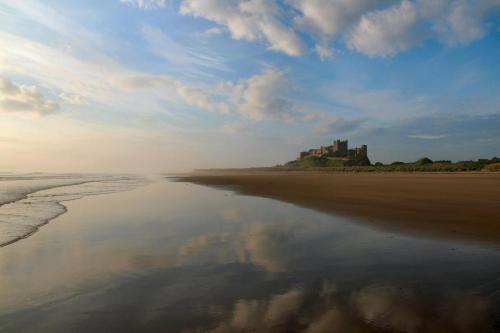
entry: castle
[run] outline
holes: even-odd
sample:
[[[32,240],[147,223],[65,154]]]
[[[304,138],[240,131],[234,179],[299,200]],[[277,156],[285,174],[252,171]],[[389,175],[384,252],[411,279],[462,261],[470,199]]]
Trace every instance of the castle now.
[[[298,159],[302,159],[315,156],[316,157],[329,157],[346,158],[360,160],[368,160],[367,151],[367,145],[362,145],[361,147],[357,147],[350,149],[348,147],[348,141],[334,140],[333,145],[327,146],[322,146],[318,149],[309,149],[311,150],[301,152]]]

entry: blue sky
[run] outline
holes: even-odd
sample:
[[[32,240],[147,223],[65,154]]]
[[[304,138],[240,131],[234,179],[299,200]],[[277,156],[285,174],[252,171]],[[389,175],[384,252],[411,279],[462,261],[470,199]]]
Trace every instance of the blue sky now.
[[[5,170],[80,171],[178,171],[196,168],[271,165],[292,160],[300,150],[329,143],[333,138],[348,138],[351,145],[368,144],[371,161],[414,160],[424,155],[433,158],[459,160],[500,155],[500,0],[389,0],[385,1],[353,0],[181,0],[27,1],[0,0],[0,142],[0,168]]]

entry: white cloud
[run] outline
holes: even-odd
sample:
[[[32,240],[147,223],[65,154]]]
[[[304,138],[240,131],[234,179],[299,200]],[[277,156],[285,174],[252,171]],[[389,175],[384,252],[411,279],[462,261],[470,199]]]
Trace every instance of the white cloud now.
[[[396,5],[384,10],[372,12],[363,16],[357,25],[347,37],[347,42],[350,48],[371,56],[385,56],[394,54],[408,49],[422,42],[424,37],[418,27],[418,15],[416,6],[407,0],[403,0],[400,4]]]
[[[328,39],[332,38],[337,34],[343,32],[359,19],[359,17],[380,3],[375,1],[367,0],[310,0],[306,1],[300,0],[289,0],[290,5],[301,13],[294,18],[295,24],[302,29],[310,32],[323,39]]]
[[[82,96],[74,94],[62,93],[58,96],[66,102],[70,104],[78,105],[82,105],[86,104],[85,98]]]
[[[315,50],[322,60],[326,60],[328,59],[333,58],[333,50],[327,46],[319,44],[318,43],[315,47]]]
[[[170,87],[175,85],[176,81],[175,79],[169,76],[165,75],[148,75],[146,74],[142,75],[138,74],[138,75],[123,76],[119,76],[111,78],[111,82],[116,85],[122,88],[144,88],[159,87],[163,86]]]
[[[287,96],[292,85],[285,77],[283,72],[269,68],[260,73],[240,82],[235,88],[234,93],[238,110],[241,114],[254,120],[275,119],[288,121],[293,119],[297,114],[291,101]]]
[[[500,8],[500,1],[496,0],[478,0],[474,1],[470,0],[444,1],[419,0],[417,3],[421,9],[421,14],[424,18],[429,17],[433,23],[434,33],[439,39],[451,45],[462,44],[466,44],[476,39],[480,38],[485,34],[487,29],[485,21],[485,17]]]
[[[198,33],[196,33],[196,36],[203,37],[210,37],[218,35],[223,33],[223,29],[219,27],[212,27]]]
[[[14,84],[7,78],[0,77],[0,112],[32,112],[44,115],[51,114],[59,109],[59,104],[45,97],[37,86],[19,85]]]
[[[407,50],[420,44],[429,39],[435,39],[450,45],[465,44],[482,37],[487,31],[485,20],[488,14],[494,14],[500,6],[500,1],[496,0],[420,0],[414,1],[404,0],[399,3],[384,9],[370,12],[364,14],[354,28],[345,34],[346,42],[351,49],[372,56],[389,56]]]
[[[2,11],[2,15],[4,15],[7,23],[10,19],[17,31],[17,36],[30,36],[32,31],[36,31],[42,27],[46,41],[50,41],[53,33],[57,38],[57,43],[50,44],[56,46],[67,53],[71,53],[80,57],[89,59],[95,58],[96,54],[108,51],[116,45],[114,41],[106,38],[99,32],[79,23],[81,16],[75,15],[76,11],[70,11],[63,14],[55,5],[49,4],[45,1],[32,1],[2,0],[2,5],[8,6],[9,10]],[[7,33],[11,29],[4,29],[1,31]],[[23,27],[29,27],[26,31]],[[39,40],[35,38],[31,40]],[[2,42],[3,37],[0,40]]]
[[[482,37],[487,31],[486,19],[488,15],[497,15],[495,11],[500,7],[500,2],[496,0],[387,0],[380,1],[362,0],[288,0],[278,5],[275,0],[264,1],[260,0],[183,0],[180,7],[180,14],[204,18],[214,22],[228,29],[234,39],[252,41],[265,40],[271,49],[292,56],[298,56],[305,53],[306,47],[297,30],[311,35],[315,41],[316,52],[323,59],[331,56],[330,46],[333,42],[344,40],[352,50],[372,56],[386,56],[398,53],[419,45],[428,39],[434,39],[449,45],[465,44]],[[293,23],[289,23],[289,19],[284,13],[292,13]],[[212,33],[221,33],[217,29]],[[207,35],[211,35],[212,31],[207,31]]]
[[[0,54],[0,71],[30,78],[35,80],[55,91],[62,91],[67,94],[83,96],[87,101],[117,102],[107,83],[108,77],[119,72],[128,72],[115,62],[101,55],[99,59],[100,63],[87,59],[82,61],[74,55],[57,47],[53,47],[8,33],[0,32],[0,48],[4,50]]]
[[[184,15],[191,15],[197,17],[203,17],[227,28],[234,39],[243,40],[254,41],[262,39],[267,41],[270,49],[282,52],[291,56],[297,56],[302,55],[305,51],[305,44],[292,28],[282,23],[281,18],[282,14],[280,9],[274,0],[260,0],[238,1],[214,0],[184,0],[181,5],[180,9],[180,13]]]
[[[4,50],[0,55],[0,71],[35,80],[52,90],[60,94],[60,98],[69,103],[100,104],[110,111],[115,110],[122,112],[165,112],[163,107],[157,101],[179,99],[184,103],[222,112],[228,112],[228,107],[223,103],[216,101],[209,101],[204,95],[205,90],[198,87],[164,75],[147,75],[128,69],[117,62],[99,53],[95,54],[99,60],[88,59],[82,60],[74,55],[56,47],[52,47],[4,32],[0,32],[0,49]],[[137,88],[141,86],[151,88],[161,88],[157,95],[124,93],[123,88]]]
[[[179,98],[186,103],[193,106],[210,111],[217,111],[223,113],[230,112],[227,104],[222,101],[216,101],[217,96],[198,86],[193,85],[189,85],[167,75],[132,75],[130,76],[119,76],[112,78],[112,82],[119,87],[127,89],[141,89],[158,88],[161,90],[165,90],[165,89],[174,91]]]
[[[176,95],[188,104],[205,110],[226,113],[234,110],[245,117],[255,120],[275,120],[290,121],[295,119],[298,114],[291,100],[287,97],[292,85],[286,78],[284,73],[275,69],[267,68],[263,72],[237,82],[220,82],[219,89],[211,89],[200,85],[188,84],[166,75],[141,75],[119,76],[112,78],[112,82],[119,87],[129,89],[169,89],[175,91]]]
[[[416,134],[414,135],[408,135],[409,138],[419,139],[428,140],[432,140],[441,139],[446,137],[446,135],[441,135],[423,134]]]
[[[467,43],[482,36],[484,32],[480,21],[480,17],[476,14],[472,14],[475,12],[475,7],[465,4],[459,4],[461,5],[454,6],[446,18],[446,24],[442,29],[442,33],[445,40],[451,44],[460,43]]]
[[[167,0],[119,0],[123,3],[125,3],[136,6],[140,8],[145,9],[163,8],[167,5]]]
[[[147,43],[148,50],[155,55],[162,58],[174,66],[175,70],[185,75],[188,74],[192,76],[210,76],[207,70],[229,71],[222,57],[211,54],[211,52],[204,50],[199,45],[197,48],[184,46],[173,39],[158,28],[147,25],[144,25],[141,31],[144,38]]]

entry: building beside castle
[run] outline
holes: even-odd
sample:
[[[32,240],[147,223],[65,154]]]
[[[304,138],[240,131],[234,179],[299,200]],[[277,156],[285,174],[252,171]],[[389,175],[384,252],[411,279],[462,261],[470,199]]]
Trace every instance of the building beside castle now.
[[[345,158],[361,160],[368,160],[367,151],[367,145],[363,145],[350,149],[348,147],[348,141],[334,140],[332,145],[328,146],[322,146],[318,149],[310,149],[306,151],[301,152],[298,159],[302,159],[315,156],[320,157]]]

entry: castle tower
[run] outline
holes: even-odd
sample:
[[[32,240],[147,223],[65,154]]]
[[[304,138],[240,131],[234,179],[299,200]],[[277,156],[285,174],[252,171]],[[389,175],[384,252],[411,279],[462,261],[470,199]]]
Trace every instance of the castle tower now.
[[[361,145],[361,157],[366,158],[367,158],[367,145]]]
[[[335,156],[339,157],[343,157],[347,156],[348,150],[348,142],[347,140],[343,141],[339,140],[334,140],[333,145],[333,149]]]

